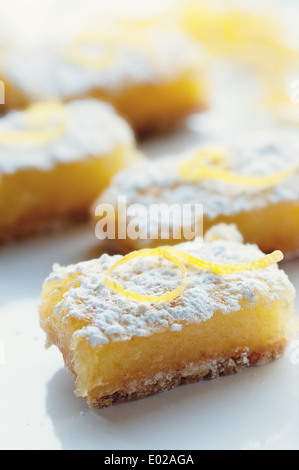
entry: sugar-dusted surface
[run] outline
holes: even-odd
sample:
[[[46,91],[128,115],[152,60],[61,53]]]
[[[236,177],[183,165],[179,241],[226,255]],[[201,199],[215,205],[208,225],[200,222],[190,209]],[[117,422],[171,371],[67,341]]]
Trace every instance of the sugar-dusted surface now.
[[[47,282],[64,280],[68,276],[75,276],[75,282],[54,309],[56,314],[83,320],[87,316],[92,319],[91,325],[83,327],[74,334],[85,337],[94,345],[107,343],[109,339],[116,341],[130,340],[133,336],[145,336],[168,329],[175,331],[180,328],[182,324],[199,323],[208,319],[217,311],[227,314],[239,310],[243,301],[253,307],[262,296],[267,304],[287,293],[294,295],[293,288],[284,272],[275,265],[256,271],[245,271],[232,275],[216,275],[210,271],[200,270],[191,265],[187,265],[187,284],[178,302],[164,303],[141,303],[135,302],[111,290],[103,284],[103,279],[108,270],[120,257],[105,254],[98,259],[64,268],[56,265]],[[119,268],[112,276],[129,291],[148,296],[161,295],[178,287],[181,282],[181,271],[164,258],[152,257],[129,262]],[[254,245],[244,245],[236,241],[218,240],[206,244],[201,238],[193,242],[177,245],[177,249],[181,250],[203,260],[219,264],[233,264],[256,260],[263,257],[263,253]],[[224,226],[222,230],[226,235]]]
[[[125,89],[128,85],[153,83],[158,84],[178,77],[196,66],[196,70],[206,66],[206,60],[205,53],[199,45],[187,36],[176,31],[155,29],[141,34],[137,30],[133,44],[120,34],[116,25],[112,23],[111,28],[113,34],[106,24],[90,30],[98,32],[98,28],[109,32],[107,45],[105,45],[105,33],[103,37],[104,45],[97,44],[98,49],[106,56],[110,57],[111,51],[111,33],[113,39],[119,37],[115,54],[108,65],[100,68],[87,66],[70,58],[67,50],[74,38],[59,48],[49,48],[35,51],[28,54],[9,54],[2,65],[4,80],[11,82],[30,98],[35,100],[40,99],[61,97],[67,99],[87,93],[94,89],[119,90]],[[133,25],[128,27],[128,33],[134,35]]]
[[[176,203],[184,204],[197,202],[204,204],[204,214],[213,219],[220,215],[228,216],[264,207],[269,204],[285,201],[297,201],[299,197],[299,137],[296,129],[272,130],[255,132],[221,144],[212,142],[189,149],[182,154],[166,155],[158,160],[148,160],[138,164],[133,172],[124,170],[114,178],[111,187],[105,193],[104,198],[117,205],[117,198],[119,194],[126,196],[127,205],[137,202],[147,207],[152,204],[166,203],[170,205]],[[203,180],[192,182],[184,180],[179,171],[180,165],[198,150],[198,149],[217,148],[229,156],[229,170],[232,174],[251,176],[270,176],[289,169],[294,169],[290,176],[283,179],[275,185],[268,188],[259,185],[253,186],[246,186],[223,181]],[[145,226],[147,222],[141,220],[140,225],[143,221]]]
[[[35,168],[47,170],[59,163],[65,163],[101,155],[105,156],[114,150],[118,145],[133,145],[134,141],[133,133],[126,121],[119,117],[111,105],[90,99],[85,100],[76,100],[65,105],[65,122],[65,134],[50,142],[42,144],[23,144],[19,143],[13,144],[0,143],[0,173],[12,173],[21,169]],[[28,119],[26,112],[20,111],[13,111],[0,119],[0,133],[24,130]]]

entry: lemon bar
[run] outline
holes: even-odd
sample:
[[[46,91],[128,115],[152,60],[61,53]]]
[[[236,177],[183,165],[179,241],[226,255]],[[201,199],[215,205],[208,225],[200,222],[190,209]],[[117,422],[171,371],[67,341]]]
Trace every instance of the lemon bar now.
[[[203,214],[198,214],[201,218],[203,233],[211,227],[220,223],[232,223],[237,225],[247,243],[256,243],[266,254],[278,248],[286,255],[295,254],[299,248],[299,170],[298,166],[299,140],[294,130],[275,130],[254,132],[228,143],[221,145],[209,145],[189,149],[182,154],[166,156],[156,159],[146,159],[130,172],[124,170],[114,177],[110,185],[96,201],[91,210],[97,228],[100,221],[96,210],[104,202],[109,202],[114,209],[116,227],[121,236],[116,233],[115,241],[123,252],[157,245],[178,243],[178,239],[163,237],[151,237],[152,222],[149,218],[151,205],[166,204],[170,209],[175,202],[182,206],[198,203],[203,205]],[[138,225],[143,228],[135,238],[129,235],[128,225],[133,221],[127,216],[129,209],[138,203],[146,209],[138,214]],[[182,209],[180,217],[173,221],[175,232],[189,222]],[[118,203],[120,194],[126,200],[125,206]]]
[[[296,59],[296,48],[292,43],[292,35],[288,29],[288,24],[283,17],[279,16],[274,8],[265,8],[258,11],[250,8],[234,7],[227,5],[219,5],[219,2],[203,0],[185,0],[178,3],[173,15],[176,23],[181,29],[204,44],[213,55],[235,60],[248,66],[253,66],[263,70],[267,68],[274,72],[273,67],[285,67]]]
[[[88,218],[90,205],[98,193],[99,188],[105,189],[113,174],[136,161],[138,157],[133,132],[126,122],[116,114],[111,105],[90,99],[71,102],[65,105],[58,102],[46,102],[33,105],[25,111],[12,111],[0,119],[0,236],[1,242],[30,234],[62,222]]]
[[[248,5],[243,5],[234,6],[211,0],[184,0],[179,2],[173,13],[174,21],[180,29],[187,33],[204,45],[213,57],[234,63],[238,67],[244,67],[244,70],[253,72],[258,80],[260,88],[259,106],[273,112],[273,106],[278,97],[285,91],[286,85],[292,76],[298,76],[298,53],[296,45],[296,29],[291,17],[280,15],[279,9],[275,10],[272,5],[261,9],[252,8]],[[290,110],[278,109],[276,114],[293,111],[290,106]]]
[[[212,229],[202,238],[176,246],[136,251],[126,256],[105,254],[97,259],[66,267],[56,265],[43,286],[40,309],[40,323],[47,336],[47,345],[56,345],[63,355],[66,367],[76,377],[76,395],[85,398],[92,408],[106,407],[124,401],[143,397],[186,383],[235,373],[249,366],[264,364],[281,356],[298,327],[294,309],[295,291],[287,276],[276,264],[283,258],[280,251],[265,256],[255,245],[245,245],[236,227],[223,225]]]
[[[207,107],[208,85],[207,54],[199,44],[184,33],[170,29],[166,30],[155,27],[142,27],[135,23],[129,24],[114,20],[107,20],[107,24],[101,24],[86,31],[65,44],[55,47],[21,56],[12,53],[2,65],[3,78],[18,91],[20,107],[38,100],[59,99],[66,101],[82,98],[91,97],[110,102],[122,116],[127,119],[138,134],[170,127],[189,114]],[[7,106],[10,107],[10,99],[17,106],[15,93],[7,92]]]

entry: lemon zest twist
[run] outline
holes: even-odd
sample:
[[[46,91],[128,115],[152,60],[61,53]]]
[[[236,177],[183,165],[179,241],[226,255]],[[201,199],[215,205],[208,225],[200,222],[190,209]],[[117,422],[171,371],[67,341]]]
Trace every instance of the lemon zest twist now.
[[[42,102],[31,105],[25,112],[27,116],[26,128],[24,130],[8,132],[0,132],[0,144],[22,144],[30,143],[41,144],[50,142],[62,136],[65,132],[66,115],[65,108],[60,102]],[[51,121],[54,121],[54,125],[51,127]]]
[[[177,257],[172,255],[170,249],[166,248],[158,248],[156,249],[147,249],[133,252],[123,258],[114,264],[108,271],[103,282],[105,286],[131,300],[142,302],[149,302],[154,303],[163,302],[167,302],[180,296],[184,289],[186,284],[187,274],[185,265]],[[142,295],[125,289],[118,283],[108,278],[114,270],[132,260],[137,258],[146,257],[152,257],[154,256],[161,256],[178,266],[182,272],[183,278],[180,286],[172,291],[159,296],[152,296]]]
[[[68,45],[65,52],[65,57],[71,62],[83,67],[100,71],[106,70],[117,61],[119,55],[125,46],[146,56],[151,62],[154,68],[158,69],[161,68],[161,61],[155,47],[150,38],[151,33],[157,24],[158,16],[142,18],[118,17],[116,16],[113,20],[104,24],[101,22],[91,28],[84,31],[71,41]],[[89,45],[99,46],[100,51],[87,53],[85,48]]]
[[[190,264],[194,265],[198,268],[206,270],[210,270],[216,274],[230,274],[239,273],[245,271],[252,271],[260,269],[264,269],[268,267],[273,264],[277,263],[283,260],[283,255],[281,251],[277,250],[272,253],[265,256],[257,260],[252,261],[233,264],[218,264],[205,261],[184,252],[177,250],[173,248],[169,248],[174,255],[179,257]]]
[[[123,44],[130,46],[133,50],[140,50],[143,54],[145,50],[155,63],[155,55],[153,49],[144,35],[141,27],[137,27],[133,23],[126,25],[124,23],[119,25],[114,34],[108,33],[100,32],[100,27],[97,31],[91,30],[85,31],[69,44],[66,53],[68,60],[80,66],[97,70],[104,70],[109,68],[116,59],[117,55]],[[103,48],[103,52],[98,55],[89,55],[84,51],[84,47],[89,44],[94,44]]]
[[[264,269],[283,260],[284,257],[281,251],[278,250],[257,260],[233,264],[217,264],[202,260],[189,254],[176,249],[172,247],[164,247],[166,248],[146,249],[133,252],[116,262],[107,272],[103,281],[104,285],[113,291],[131,300],[138,302],[146,302],[153,303],[168,302],[175,299],[180,296],[186,287],[187,279],[187,271],[183,261],[200,269],[209,270],[216,274],[232,274],[247,271],[251,271],[260,269]],[[141,295],[126,289],[117,282],[109,278],[112,272],[121,266],[134,259],[155,256],[160,256],[168,260],[180,268],[182,275],[182,281],[179,287],[162,295],[156,296]]]
[[[296,166],[269,176],[250,176],[238,175],[230,172],[228,168],[228,156],[221,152],[208,149],[197,152],[191,159],[190,159],[182,163],[179,168],[179,174],[185,179],[192,181],[200,181],[205,179],[220,180],[235,184],[238,184],[248,186],[259,186],[270,187],[275,185],[289,176],[299,168]],[[204,162],[204,158],[208,159],[208,163]]]
[[[76,38],[69,46],[67,51],[67,55],[68,59],[75,63],[84,67],[98,69],[104,69],[109,67],[113,61],[115,57],[117,50],[117,43],[116,39],[112,36],[105,36],[98,32],[91,31],[87,31]],[[105,47],[105,52],[98,57],[88,57],[84,51],[84,46],[90,43],[94,43]]]

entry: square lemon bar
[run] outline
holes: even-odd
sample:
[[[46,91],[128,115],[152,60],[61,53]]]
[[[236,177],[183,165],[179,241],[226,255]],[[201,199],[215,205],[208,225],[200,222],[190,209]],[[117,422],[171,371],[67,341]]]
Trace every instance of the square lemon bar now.
[[[59,99],[66,101],[82,98],[91,97],[110,102],[122,116],[127,119],[138,134],[143,134],[153,130],[159,130],[172,126],[189,114],[207,107],[208,93],[208,64],[206,54],[199,44],[182,32],[135,23],[128,23],[113,19],[85,31],[64,44],[50,47],[46,50],[30,52],[28,56],[16,53],[9,55],[1,65],[4,79],[13,89],[12,93],[8,88],[6,100],[7,107],[11,105],[22,107],[38,100]]]
[[[137,157],[134,135],[127,122],[117,115],[111,105],[90,99],[71,102],[65,105],[58,102],[46,102],[33,105],[25,111],[12,111],[0,119],[0,242],[28,235],[58,223],[88,218],[90,205],[97,195],[100,188],[104,189],[109,183],[111,177],[120,170],[136,161]]]
[[[100,258],[66,267],[56,265],[43,286],[40,309],[40,323],[47,336],[47,345],[56,345],[63,355],[66,367],[76,378],[76,395],[85,398],[92,408],[106,407],[124,401],[143,397],[186,383],[235,373],[246,367],[267,363],[281,356],[298,327],[294,309],[295,291],[287,276],[276,264],[282,259],[282,253],[278,251],[266,256],[254,245],[243,244],[241,235],[234,226],[221,225],[210,230],[205,237],[171,247],[136,251],[126,256],[104,254]]]
[[[124,235],[116,235],[116,242],[122,252],[165,244],[179,243],[173,238],[151,237],[152,222],[148,217],[151,205],[165,205],[170,208],[175,204],[186,205],[203,204],[203,214],[197,224],[204,232],[214,225],[221,223],[236,224],[247,242],[256,244],[266,253],[279,249],[286,255],[294,255],[299,249],[299,139],[296,131],[288,129],[269,131],[253,132],[222,145],[214,144],[189,149],[184,153],[164,156],[158,159],[146,159],[134,167],[134,171],[123,171],[114,177],[110,185],[96,201],[91,210],[97,227],[100,222],[97,209],[104,201],[111,204],[115,211],[116,232]],[[128,236],[128,228],[134,221],[128,216],[129,210],[139,203],[146,209],[138,214],[138,224],[141,232],[135,238]],[[182,209],[181,216],[174,220],[170,219],[174,233],[188,225],[188,218]],[[119,204],[119,195],[125,199],[126,204]]]

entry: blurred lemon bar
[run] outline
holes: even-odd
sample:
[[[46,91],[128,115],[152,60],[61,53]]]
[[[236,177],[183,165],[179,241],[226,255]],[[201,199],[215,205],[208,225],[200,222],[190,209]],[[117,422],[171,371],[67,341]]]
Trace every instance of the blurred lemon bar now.
[[[178,27],[189,34],[207,47],[211,54],[217,56],[239,61],[241,63],[273,71],[273,67],[285,66],[296,58],[297,54],[296,48],[292,43],[293,36],[287,23],[273,6],[263,8],[237,7],[217,1],[197,0],[178,1],[174,13],[174,17]]]
[[[188,34],[205,47],[212,57],[231,62],[244,68],[245,72],[253,72],[258,76],[261,96],[259,105],[267,108],[273,112],[273,103],[280,94],[284,92],[285,85],[294,70],[298,69],[298,38],[296,21],[291,9],[283,11],[276,5],[240,5],[232,5],[227,2],[220,2],[216,0],[179,0],[173,10],[169,14],[177,28]]]
[[[276,264],[283,258],[280,251],[265,256],[256,246],[243,244],[235,227],[223,226],[207,233],[205,238],[174,246],[134,252],[125,257],[104,255],[97,259],[66,267],[55,265],[52,272],[43,285],[40,309],[40,323],[47,336],[47,346],[56,345],[63,355],[66,367],[76,378],[76,395],[85,398],[92,408],[101,408],[166,390],[182,384],[233,374],[247,367],[267,363],[281,356],[298,327],[294,311],[295,290],[285,273]]]
[[[207,54],[199,44],[184,33],[173,29],[166,29],[133,21],[107,20],[106,24],[102,23],[83,32],[63,45],[36,52],[25,54],[11,54],[2,64],[3,79],[18,92],[7,92],[7,107],[28,104],[38,100],[59,99],[66,101],[81,98],[92,97],[109,102],[127,119],[138,134],[171,127],[189,114],[207,107],[208,97],[208,67]]]
[[[99,188],[106,188],[113,174],[136,161],[137,154],[133,132],[126,122],[116,114],[111,105],[90,99],[71,102],[65,105],[58,102],[46,102],[33,105],[25,111],[13,111],[0,118],[0,242],[29,234],[58,222],[87,218],[90,205],[98,193]]]
[[[189,224],[189,213],[183,211],[184,206],[194,206],[194,202],[203,206],[202,213],[198,213],[197,227],[205,232],[212,226],[223,222],[236,224],[247,242],[257,244],[266,253],[279,249],[286,255],[294,253],[299,250],[299,141],[296,131],[278,129],[273,131],[254,132],[225,145],[210,145],[193,148],[177,155],[164,156],[158,159],[146,159],[135,166],[133,171],[122,171],[112,179],[111,184],[96,201],[91,210],[97,230],[101,224],[98,209],[104,201],[110,203],[115,209],[116,241],[122,252],[164,244],[177,243],[184,240],[183,228]],[[158,236],[152,237],[154,222],[159,229],[163,224],[163,212],[158,213],[156,220],[149,217],[154,204],[158,207],[163,204],[170,208],[175,204],[179,204],[182,209],[179,216],[174,217],[170,213],[169,222],[169,230],[165,236],[161,229]],[[137,203],[145,209],[129,217],[129,208],[134,208]],[[130,236],[129,229],[134,223],[137,227],[135,236]],[[120,194],[125,199],[126,205],[119,204]],[[196,216],[194,210],[191,215]],[[98,238],[102,238],[99,231]]]

